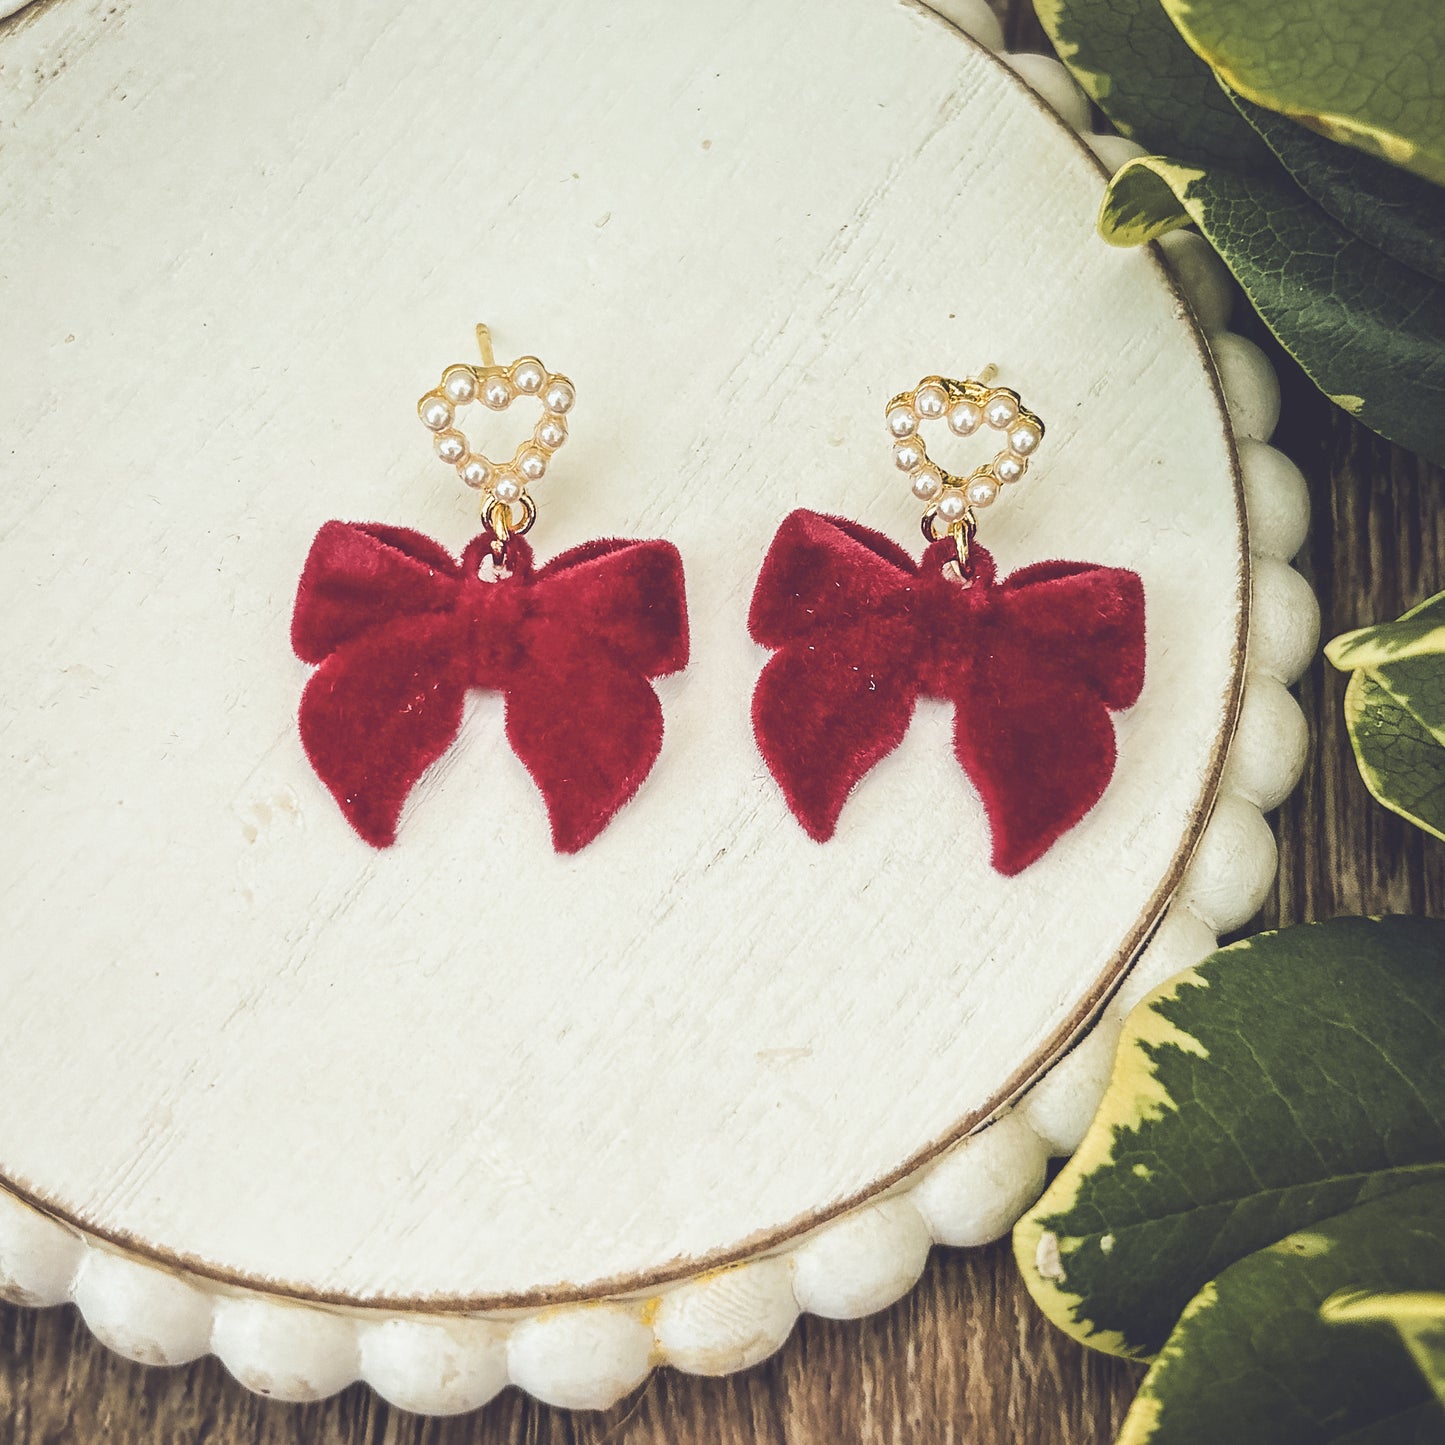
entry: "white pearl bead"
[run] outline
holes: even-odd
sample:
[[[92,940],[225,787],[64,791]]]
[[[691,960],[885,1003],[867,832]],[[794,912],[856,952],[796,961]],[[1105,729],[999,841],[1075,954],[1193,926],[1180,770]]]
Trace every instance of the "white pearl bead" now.
[[[991,427],[1002,429],[1007,428],[1012,422],[1017,414],[1017,403],[1009,395],[999,394],[990,400],[984,410],[984,418]]]
[[[914,408],[920,417],[927,419],[941,418],[946,412],[948,404],[947,392],[940,386],[932,383],[920,387],[915,393]]]
[[[534,448],[527,448],[520,455],[517,465],[523,477],[532,482],[540,480],[547,470],[547,459],[544,453]]]
[[[907,438],[917,431],[918,419],[910,407],[900,406],[894,408],[887,413],[887,424],[892,435],[898,438]]]
[[[998,483],[987,477],[979,477],[970,482],[965,493],[968,504],[972,507],[986,507],[992,504],[998,495],[999,487]]]
[[[913,474],[911,481],[911,490],[916,497],[925,502],[931,501],[938,495],[942,488],[941,478],[937,470],[930,467],[923,467]]]
[[[975,403],[965,400],[957,403],[948,413],[948,424],[957,435],[968,436],[976,431],[982,420],[982,409]]]
[[[563,378],[554,378],[542,397],[547,411],[559,414],[568,413],[575,402],[575,392],[570,382]]]
[[[494,375],[487,379],[482,390],[482,399],[485,405],[494,410],[502,410],[508,407],[513,399],[512,387],[505,377]]]
[[[446,397],[455,405],[463,405],[474,400],[477,394],[477,383],[476,376],[469,367],[456,366],[447,369],[442,378],[442,389]]]
[[[1009,432],[1008,443],[1011,450],[1021,456],[1027,456],[1033,453],[1041,441],[1041,434],[1038,428],[1031,423],[1022,421]]]
[[[896,443],[893,450],[896,467],[905,472],[912,472],[922,465],[925,459],[925,453],[921,443],[912,439],[906,439]]]
[[[467,486],[479,489],[486,486],[492,475],[492,468],[484,459],[477,457],[469,457],[458,469],[459,476]]]
[[[961,520],[968,510],[968,504],[963,493],[951,488],[944,492],[937,502],[937,516],[946,522],[951,523]]]
[[[425,426],[435,431],[440,431],[450,426],[454,418],[452,406],[442,396],[432,394],[424,398],[419,406],[419,415]]]
[[[1013,455],[1004,455],[997,458],[990,469],[1000,483],[1009,483],[1017,481],[1023,474],[1025,467],[1025,463]]]
[[[519,478],[509,473],[503,473],[496,478],[491,490],[497,501],[510,506],[520,500],[525,489]]]
[[[548,415],[536,429],[535,436],[538,443],[549,450],[555,450],[563,444],[568,434],[565,421],[560,417]]]
[[[547,379],[545,370],[536,358],[526,357],[515,362],[511,369],[512,380],[518,390],[526,394],[534,394],[541,390]]]
[[[447,429],[436,436],[434,445],[437,456],[445,463],[454,465],[462,460],[467,454],[467,441],[461,432]]]

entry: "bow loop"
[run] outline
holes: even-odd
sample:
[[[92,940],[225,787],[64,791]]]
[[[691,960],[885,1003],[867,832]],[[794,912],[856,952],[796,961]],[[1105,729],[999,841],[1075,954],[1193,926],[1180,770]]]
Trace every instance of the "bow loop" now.
[[[319,663],[343,645],[371,629],[403,617],[442,610],[454,604],[462,573],[461,566],[444,548],[422,534],[406,528],[329,521],[320,528],[312,544],[300,579],[292,623],[292,647],[304,662]]]
[[[883,617],[905,613],[912,604],[918,572],[908,553],[879,533],[844,519],[800,509],[790,514],[779,527],[764,562],[749,612],[749,631],[755,642],[773,649],[800,642],[817,632],[831,635],[864,619],[874,624]]]
[[[1064,659],[1090,683],[1110,709],[1119,710],[1132,706],[1142,689],[1144,674],[1143,620],[1145,599],[1139,575],[1124,569],[1075,563],[1043,562],[1018,570],[998,589],[1001,600],[1018,612],[1019,625],[1026,626],[1034,650],[1046,649]]]
[[[667,541],[599,539],[561,553],[537,571],[534,578],[535,617],[548,625],[575,626],[577,633],[605,647],[612,659],[652,678],[682,670],[688,663],[689,645],[683,564],[676,547]]]

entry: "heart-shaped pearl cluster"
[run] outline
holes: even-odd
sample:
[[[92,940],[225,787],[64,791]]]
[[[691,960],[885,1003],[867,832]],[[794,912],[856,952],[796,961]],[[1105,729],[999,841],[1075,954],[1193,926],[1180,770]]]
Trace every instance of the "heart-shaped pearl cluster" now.
[[[509,520],[514,505],[530,508],[527,487],[543,478],[552,456],[568,437],[567,416],[575,402],[575,388],[566,376],[548,371],[537,358],[528,356],[506,365],[449,365],[436,389],[421,397],[417,410],[423,424],[435,434],[435,451],[441,460],[453,466],[464,483],[485,493],[482,510],[485,516],[495,504],[506,507]],[[540,401],[543,413],[530,438],[520,443],[509,462],[499,465],[474,448],[456,423],[458,409],[477,401],[493,411],[504,411],[520,398],[532,396]]]
[[[1020,480],[1045,431],[1039,418],[1021,406],[1018,394],[1008,388],[992,387],[973,379],[958,381],[938,376],[924,378],[913,390],[893,397],[885,412],[897,467],[909,476],[912,493],[946,526],[962,522],[973,510],[993,504],[1002,485]],[[987,463],[964,478],[951,474],[930,460],[919,430],[924,421],[945,420],[952,433],[965,438],[986,426],[1005,433],[1005,446]]]

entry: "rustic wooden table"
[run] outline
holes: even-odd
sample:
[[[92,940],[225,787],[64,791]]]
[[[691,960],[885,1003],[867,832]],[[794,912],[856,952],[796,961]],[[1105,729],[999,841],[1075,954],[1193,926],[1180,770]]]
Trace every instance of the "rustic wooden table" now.
[[[1081,1350],[1041,1319],[1022,1289],[1006,1243],[974,1252],[936,1251],[914,1293],[884,1314],[849,1324],[804,1317],[779,1355],[743,1376],[711,1381],[660,1371],[633,1397],[606,1414],[584,1416],[548,1409],[510,1390],[476,1415],[429,1421],[391,1409],[360,1385],[313,1407],[270,1404],[242,1390],[213,1358],[169,1372],[142,1368],[115,1357],[91,1339],[73,1308],[38,1313],[0,1305],[0,1440],[18,1445],[105,1441],[109,1445],[233,1445],[454,1445],[499,1441],[781,1445],[909,1441],[1091,1445],[1113,1439],[1141,1372],[1136,1366]],[[1269,346],[1285,387],[1283,420],[1275,441],[1304,468],[1313,493],[1314,525],[1300,565],[1318,590],[1325,638],[1366,621],[1389,618],[1445,586],[1445,474],[1372,436],[1325,403],[1275,346]],[[1311,723],[1313,750],[1304,781],[1277,818],[1281,871],[1259,928],[1352,913],[1409,912],[1445,915],[1445,848],[1371,802],[1355,770],[1340,715],[1344,680],[1318,660],[1301,684],[1301,699]],[[1045,48],[1027,0],[1000,0],[1012,48]]]

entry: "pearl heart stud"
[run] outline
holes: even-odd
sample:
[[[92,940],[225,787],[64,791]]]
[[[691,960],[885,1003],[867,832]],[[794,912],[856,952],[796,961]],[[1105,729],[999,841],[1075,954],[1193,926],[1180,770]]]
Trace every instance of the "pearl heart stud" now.
[[[489,329],[484,325],[476,327],[483,365],[457,364],[447,367],[437,388],[422,396],[417,407],[422,424],[435,434],[435,451],[441,460],[454,467],[465,484],[484,493],[482,511],[484,515],[501,506],[511,518],[513,505],[521,505],[524,515],[532,508],[526,488],[544,477],[551,458],[567,439],[567,416],[575,401],[575,387],[566,376],[548,371],[538,359],[527,355],[505,366],[495,363]],[[492,411],[503,412],[521,397],[537,397],[543,413],[530,438],[520,443],[508,463],[497,464],[475,449],[456,423],[458,410],[477,400]]]
[[[1016,391],[988,385],[994,371],[990,366],[980,377],[957,381],[939,376],[926,377],[912,390],[894,397],[887,405],[886,418],[897,467],[908,475],[914,495],[945,523],[957,523],[976,508],[990,506],[997,497],[1001,486],[1021,479],[1044,434],[1039,417],[1024,408]],[[953,434],[969,437],[983,425],[1005,433],[1005,445],[990,461],[963,478],[950,474],[930,460],[919,430],[922,422],[945,419]]]

